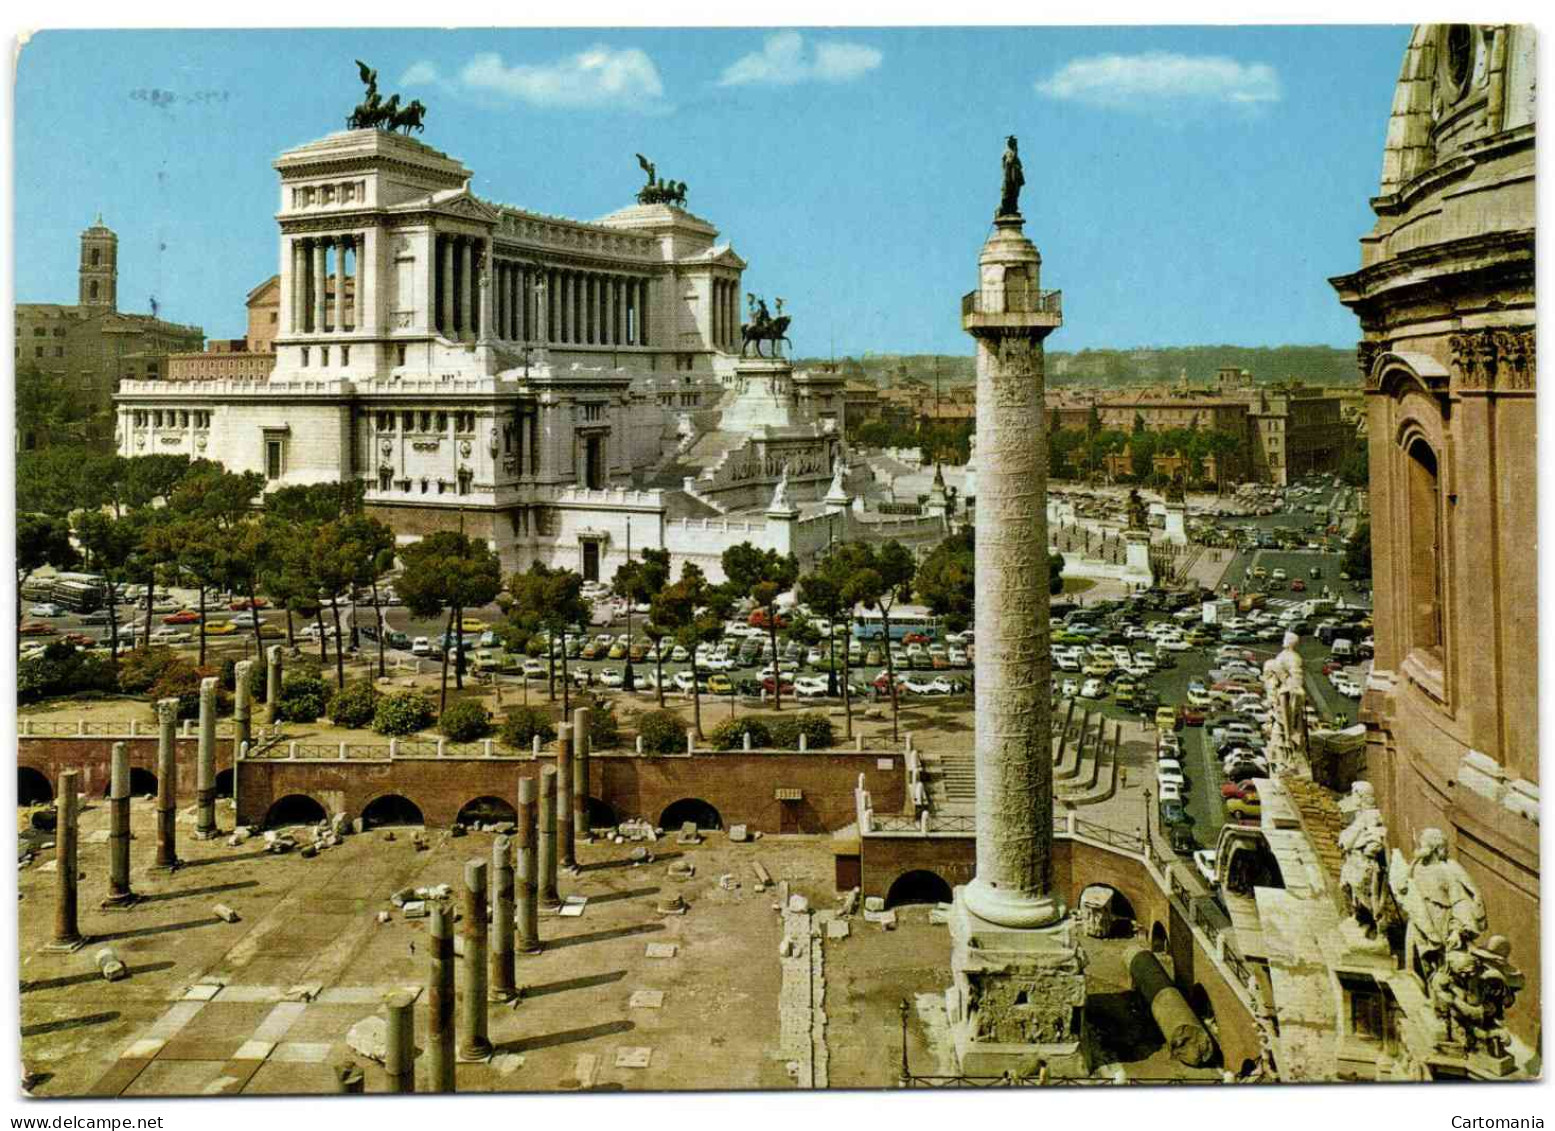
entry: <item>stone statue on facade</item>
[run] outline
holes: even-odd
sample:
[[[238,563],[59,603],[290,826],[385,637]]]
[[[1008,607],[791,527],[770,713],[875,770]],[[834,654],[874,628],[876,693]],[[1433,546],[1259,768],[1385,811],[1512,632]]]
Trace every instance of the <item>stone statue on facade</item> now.
[[[1427,828],[1419,834],[1415,857],[1408,863],[1395,848],[1389,870],[1389,879],[1396,901],[1408,920],[1405,942],[1405,965],[1429,985],[1448,952],[1467,949],[1486,928],[1485,906],[1476,885],[1463,867],[1448,856],[1447,840],[1441,829]]]
[[[1397,913],[1387,881],[1387,829],[1377,808],[1367,808],[1356,813],[1352,823],[1339,834],[1338,843],[1344,855],[1339,878],[1348,911],[1366,938],[1373,939],[1396,921]]]
[[[636,198],[639,204],[652,204],[661,203],[685,206],[687,187],[685,182],[666,181],[662,179],[656,179],[656,165],[639,152],[636,157],[647,178],[645,185],[638,192]]]
[[[780,316],[773,317],[769,312],[764,299],[752,294],[746,294],[750,321],[741,325],[742,338],[741,357],[747,356],[747,350],[753,342],[756,347],[756,356],[761,357],[761,342],[771,342],[771,357],[779,357],[779,343],[791,344],[785,334],[792,318],[781,313],[782,300],[778,299]]]
[[[786,511],[791,508],[787,497],[788,491],[788,464],[784,462],[768,510],[773,511]]]
[[[360,77],[366,88],[363,99],[347,119],[347,129],[368,129],[403,130],[407,135],[412,131],[423,132],[426,107],[418,100],[413,100],[402,108],[398,93],[385,100],[379,94],[377,83],[377,71],[360,60],[356,60]]]
[[[1144,531],[1148,529],[1148,511],[1142,497],[1137,489],[1131,489],[1127,501],[1127,529],[1137,531]]]
[[[1449,951],[1427,984],[1433,1010],[1444,1027],[1444,1045],[1456,1052],[1459,1048],[1479,1067],[1495,1075],[1506,1075],[1511,1069],[1510,1034],[1501,1022],[1523,984],[1523,975],[1509,963],[1510,943],[1502,935],[1491,936],[1485,946]]]
[[[1003,217],[1020,217],[1019,197],[1024,181],[1023,170],[1018,151],[1017,137],[1010,135],[1007,139],[1007,147],[1002,157],[1002,168],[1003,174],[1000,205],[995,219]]]
[[[1272,710],[1269,750],[1274,768],[1299,773],[1308,772],[1307,697],[1304,678],[1304,663],[1296,648],[1299,638],[1295,633],[1286,632],[1282,652],[1264,664],[1262,678]]]

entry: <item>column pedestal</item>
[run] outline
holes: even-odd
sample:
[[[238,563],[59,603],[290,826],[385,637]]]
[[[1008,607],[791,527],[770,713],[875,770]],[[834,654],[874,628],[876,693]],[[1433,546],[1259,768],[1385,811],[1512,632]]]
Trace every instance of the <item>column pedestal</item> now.
[[[1050,928],[1005,928],[981,918],[966,906],[965,886],[956,889],[950,920],[953,984],[946,992],[947,1011],[961,1074],[993,1078],[1009,1072],[1017,1077],[1038,1076],[1045,1068],[1048,1079],[1080,1079],[1090,1074],[1090,1053],[1084,1022],[1086,995],[1086,955],[1074,940],[1072,919],[1066,918]]]

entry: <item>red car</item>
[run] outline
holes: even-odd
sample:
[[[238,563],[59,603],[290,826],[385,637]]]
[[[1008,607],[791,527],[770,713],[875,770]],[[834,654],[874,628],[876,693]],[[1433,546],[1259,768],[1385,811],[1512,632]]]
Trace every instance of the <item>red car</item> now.
[[[765,608],[758,608],[751,613],[747,623],[752,627],[767,630],[771,627],[769,623],[768,612]],[[780,631],[788,626],[786,620],[779,613],[776,617],[776,627]]]
[[[915,632],[905,634],[902,639],[904,644],[913,644],[926,645],[930,643],[930,638],[924,634]]]
[[[56,630],[52,625],[43,621],[28,621],[21,624],[18,630],[20,635],[50,635],[55,634]]]
[[[1259,800],[1256,787],[1250,780],[1238,783],[1232,782],[1223,783],[1221,787],[1221,794],[1224,800],[1238,799],[1255,802]]]
[[[762,680],[762,684],[763,690],[769,694],[774,694],[774,677],[769,676]],[[794,684],[786,679],[782,681],[781,690],[782,694],[789,695],[794,694]]]
[[[78,646],[79,647],[88,648],[96,646],[98,642],[91,637],[81,633],[75,632],[66,634],[61,637],[62,642]]]
[[[257,597],[251,602],[246,598],[240,599],[230,603],[229,608],[235,611],[244,611],[251,608],[258,609],[262,609],[268,607],[268,601],[262,597]]]
[[[169,625],[199,624],[200,617],[195,611],[185,609],[163,617],[163,623]]]
[[[1183,726],[1202,726],[1205,722],[1205,713],[1200,709],[1189,706],[1185,706],[1179,709],[1178,716],[1179,720]]]
[[[1305,581],[1299,578],[1290,581],[1290,590],[1297,592],[1304,592],[1307,587]]]

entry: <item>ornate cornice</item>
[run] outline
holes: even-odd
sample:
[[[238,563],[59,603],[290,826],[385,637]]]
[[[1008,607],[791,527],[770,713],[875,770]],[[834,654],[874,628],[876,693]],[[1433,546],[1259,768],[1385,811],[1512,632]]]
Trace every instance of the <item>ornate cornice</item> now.
[[[1449,346],[1452,355],[1455,391],[1533,392],[1536,388],[1536,350],[1535,331],[1531,328],[1504,329],[1487,328],[1449,335]]]

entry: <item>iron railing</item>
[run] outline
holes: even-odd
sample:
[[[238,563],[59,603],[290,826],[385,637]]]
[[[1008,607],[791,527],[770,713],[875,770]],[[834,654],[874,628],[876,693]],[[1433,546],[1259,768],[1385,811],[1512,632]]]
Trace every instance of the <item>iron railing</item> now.
[[[997,291],[973,291],[963,296],[962,305],[963,317],[975,314],[995,315],[1002,314],[1045,314],[1062,317],[1062,292],[1058,290],[1044,291],[1021,287],[1007,287]]]

